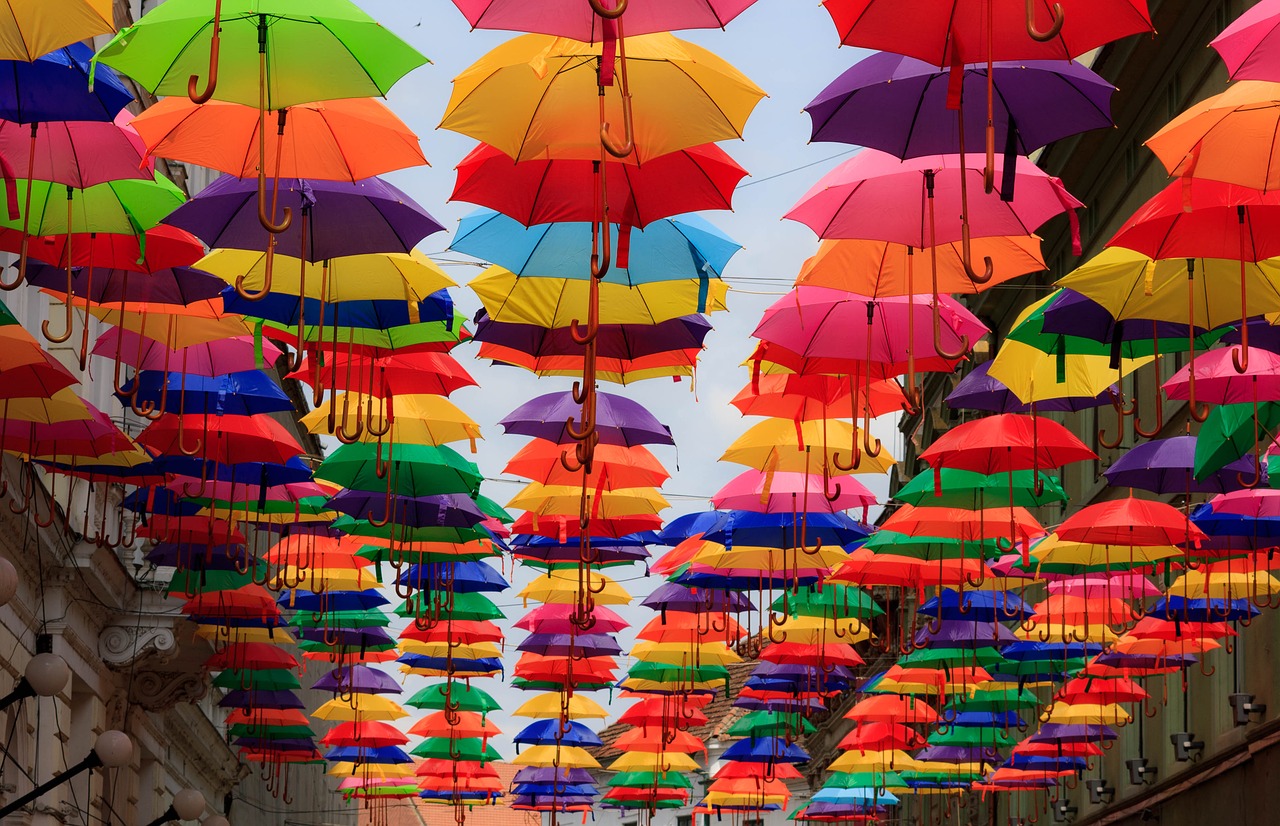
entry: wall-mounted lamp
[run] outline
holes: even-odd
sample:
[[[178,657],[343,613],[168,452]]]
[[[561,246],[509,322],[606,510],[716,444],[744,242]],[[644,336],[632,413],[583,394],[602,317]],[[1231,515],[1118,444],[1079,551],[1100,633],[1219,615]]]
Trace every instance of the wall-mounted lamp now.
[[[198,819],[204,812],[206,807],[206,801],[202,793],[194,789],[183,789],[175,794],[171,803],[167,810],[149,824],[147,826],[161,826],[172,821],[189,821]]]
[[[98,767],[115,768],[125,765],[132,759],[133,745],[129,737],[121,731],[109,730],[98,735],[93,748],[83,760],[46,782],[37,786],[26,794],[0,808],[0,821],[42,795],[84,772]]]
[[[1158,771],[1157,767],[1149,766],[1146,758],[1141,757],[1126,760],[1125,762],[1130,776],[1130,781],[1132,785],[1142,785],[1154,783],[1156,775]]]
[[[1205,743],[1194,739],[1195,735],[1188,732],[1179,732],[1170,735],[1170,740],[1175,750],[1175,760],[1181,762],[1196,761],[1201,757],[1205,747]]]
[[[1233,712],[1233,722],[1235,726],[1244,726],[1251,722],[1254,714],[1260,718],[1266,712],[1267,706],[1263,704],[1255,703],[1255,696],[1247,693],[1234,693],[1227,696]]]
[[[52,652],[52,635],[42,634],[36,637],[36,654],[29,661],[22,677],[7,696],[0,698],[0,712],[23,699],[37,696],[46,697],[54,696],[64,689],[71,677],[71,671],[64,659]]]
[[[1105,779],[1089,779],[1084,782],[1089,795],[1091,804],[1109,804],[1114,798],[1116,789],[1108,785]]]
[[[1055,823],[1070,823],[1078,812],[1078,808],[1071,805],[1069,801],[1065,800],[1060,800],[1052,807],[1053,818]]]

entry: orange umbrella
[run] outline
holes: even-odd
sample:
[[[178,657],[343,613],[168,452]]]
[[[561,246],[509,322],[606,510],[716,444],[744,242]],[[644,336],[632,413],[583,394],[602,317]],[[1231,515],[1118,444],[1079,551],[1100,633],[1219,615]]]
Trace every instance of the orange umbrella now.
[[[713,621],[703,618],[699,613],[681,612],[668,612],[665,617],[659,616],[650,620],[637,634],[638,639],[658,642],[673,643],[684,642],[689,643],[715,640],[732,643],[749,632],[732,618],[722,617]]]
[[[871,416],[875,417],[903,409],[907,402],[900,386],[892,379],[871,381],[869,394],[861,386],[857,388],[858,400],[851,400],[854,393],[853,380],[850,376],[819,375],[771,374],[762,376],[745,386],[730,402],[745,416],[759,416],[791,419],[797,421],[838,418],[847,407],[855,418],[863,414],[861,410],[854,411],[853,405],[860,407],[869,402]]]
[[[493,722],[479,713],[460,711],[455,713],[452,718],[444,711],[438,711],[416,721],[408,731],[409,735],[428,737],[439,736],[446,731],[454,738],[477,738],[486,739],[502,732]],[[457,721],[450,723],[450,718]]]
[[[403,168],[427,164],[417,137],[387,106],[370,97],[298,104],[288,108],[281,138],[266,141],[266,170],[278,171],[278,177],[355,181]],[[199,165],[244,178],[257,176],[259,166],[259,113],[256,107],[215,100],[197,106],[184,96],[171,96],[160,101],[131,122],[147,146],[147,154]],[[277,167],[277,149],[282,150]]]
[[[925,279],[932,277],[926,268],[930,266],[930,249],[914,249],[902,244],[870,240],[827,240],[822,242],[817,253],[804,263],[794,285],[830,287],[873,297],[916,294],[927,292]],[[992,259],[996,275],[988,282],[975,282],[966,273],[960,241],[937,246],[938,292],[971,294],[1022,275],[1047,269],[1040,251],[1040,239],[1033,235],[1007,236],[971,239],[973,260]]]
[[[870,695],[858,702],[844,717],[862,723],[876,722],[890,724],[921,725],[931,725],[941,722],[941,715],[927,703],[915,697],[890,694]]]
[[[649,450],[641,445],[629,447],[619,445],[599,444],[595,449],[593,468],[598,477],[613,487],[624,488],[631,487],[662,486],[671,476]],[[564,450],[563,446],[544,439],[534,439],[518,451],[505,466],[503,473],[524,477],[546,485],[582,484],[582,471],[571,472],[561,467],[560,458]],[[588,485],[594,490],[596,478]]]
[[[978,559],[968,558],[946,559],[927,561],[918,558],[876,553],[869,549],[860,548],[849,555],[848,559],[835,568],[827,580],[832,582],[856,584],[866,586],[877,585],[921,589],[936,586],[956,586],[994,576],[988,567]]]
[[[706,753],[707,749],[702,740],[685,731],[675,731],[665,732],[658,730],[648,730],[641,728],[634,728],[620,735],[613,745],[621,751],[656,752],[673,752],[690,754],[700,752]]]

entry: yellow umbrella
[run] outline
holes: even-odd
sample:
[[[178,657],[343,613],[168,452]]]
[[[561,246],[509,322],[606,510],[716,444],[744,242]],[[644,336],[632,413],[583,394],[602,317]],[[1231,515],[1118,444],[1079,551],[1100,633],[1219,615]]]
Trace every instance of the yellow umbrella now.
[[[1043,565],[1076,565],[1088,568],[1112,567],[1123,569],[1151,564],[1159,560],[1182,555],[1183,551],[1173,546],[1145,546],[1139,547],[1063,541],[1053,532],[1032,547],[1031,554]]]
[[[597,493],[590,490],[592,516],[606,519],[640,515],[654,515],[671,506],[656,488],[647,487],[603,489]],[[537,515],[557,515],[571,513],[575,514],[579,511],[581,487],[566,485],[545,485],[532,481],[507,503],[507,507],[521,509]]]
[[[559,693],[553,692],[539,695],[525,702],[512,712],[513,716],[547,719],[559,718],[561,714],[561,697]],[[574,694],[568,699],[567,715],[569,719],[608,719],[609,713],[593,699],[581,694]]]
[[[494,146],[518,161],[547,156],[598,161],[601,147],[600,95],[604,96],[606,123],[633,125],[636,163],[700,144],[741,137],[745,121],[765,93],[732,66],[709,51],[665,33],[625,38],[625,62],[616,61],[619,84],[601,88],[597,82],[602,45],[543,35],[518,36],[492,50],[454,79],[452,95],[440,125]],[[622,90],[625,84],[631,93],[630,112],[624,112]]]
[[[1132,720],[1132,716],[1118,704],[1069,704],[1060,701],[1054,705],[1048,714],[1042,716],[1042,722],[1046,723],[1068,725],[1096,725],[1123,726]]]
[[[317,719],[331,721],[353,721],[357,722],[376,721],[391,721],[410,716],[408,712],[396,702],[380,695],[361,693],[354,693],[349,701],[337,698],[327,701],[312,712],[311,716]]]
[[[152,461],[151,457],[139,448],[131,450],[115,452],[96,456],[54,454],[35,457],[30,457],[25,454],[16,453],[14,454],[69,467],[73,469],[78,466],[89,465],[96,467],[130,468],[139,466]]]
[[[356,569],[304,568],[288,565],[280,577],[283,581],[291,584],[296,583],[291,590],[291,598],[296,589],[302,589],[318,593],[337,591],[361,591],[380,587],[380,583],[374,572],[362,568]]]
[[[300,513],[296,514],[292,511],[277,513],[259,513],[253,510],[252,503],[247,513],[243,506],[237,508],[215,507],[205,507],[198,513],[200,515],[240,522],[263,523],[275,525],[285,525],[299,523],[331,522],[340,515],[335,511],[322,511],[314,513]]]
[[[384,779],[411,778],[415,776],[414,764],[358,763],[350,761],[340,761],[331,763],[326,771],[326,775],[346,777],[359,776],[366,779]]]
[[[787,550],[772,548],[735,545],[727,549],[719,543],[703,542],[691,561],[721,567],[767,571],[779,571],[795,568],[799,560],[805,568],[831,568],[849,558],[847,552],[839,546],[822,546],[816,550],[812,547],[805,551],[797,549]]]
[[[724,665],[741,662],[742,658],[732,651],[722,642],[716,642],[689,644],[644,641],[635,643],[629,655],[640,661],[679,665],[689,665],[695,663],[702,665]]]
[[[730,445],[720,459],[763,471],[817,473],[825,466],[834,468],[833,454],[849,455],[849,447],[860,432],[850,423],[840,419],[811,420],[802,423],[803,447],[794,421],[770,418],[755,424]],[[849,472],[854,474],[887,473],[897,461],[884,449],[878,457],[863,452],[856,468]]]
[[[105,306],[95,305],[90,308],[90,313],[101,322],[121,328],[167,345],[171,349],[180,349],[221,339],[251,335],[254,331],[241,315],[233,314],[224,314],[217,317],[181,316],[164,312],[121,310]]]
[[[733,806],[738,807],[785,806],[790,798],[790,794],[737,793],[709,791],[704,797],[701,806],[707,807],[713,810],[719,807],[726,807]]]
[[[906,752],[899,750],[865,751],[849,750],[842,754],[828,766],[828,772],[873,772],[908,771],[915,770],[919,763]]]
[[[551,570],[545,575],[540,575],[519,592],[518,596],[527,604],[530,600],[546,604],[575,604],[578,599],[578,575],[576,571]],[[619,584],[604,574],[593,571],[589,573],[589,584],[596,604],[605,605],[630,603],[633,599]]]
[[[1045,352],[1020,341],[1006,339],[1001,345],[988,371],[989,376],[1004,384],[1018,399],[1027,404],[1061,398],[1095,397],[1103,393],[1120,378],[1153,361],[1151,356],[1121,359],[1119,368],[1111,367],[1109,356],[1068,353],[1064,356]]]
[[[1198,569],[1188,571],[1172,583],[1167,590],[1167,595],[1187,599],[1229,599],[1236,600],[1280,592],[1280,581],[1264,570],[1249,571],[1235,570],[1209,570]]]
[[[33,397],[8,399],[0,403],[0,410],[5,418],[12,421],[31,422],[46,424],[71,421],[83,421],[93,418],[84,402],[71,388],[64,388],[48,398]]]
[[[442,658],[451,655],[457,658],[468,660],[490,658],[502,658],[502,652],[496,643],[488,642],[482,642],[460,645],[454,645],[447,641],[430,642],[408,639],[402,639],[398,646],[402,653]]]
[[[423,254],[415,250],[410,253],[381,253],[334,258],[322,263],[312,263],[276,253],[270,280],[270,291],[292,295],[300,295],[329,302],[400,299],[416,303],[426,299],[431,293],[457,285],[440,267]],[[259,292],[267,284],[265,252],[235,249],[217,249],[193,266],[232,284],[241,283],[246,291]]]
[[[600,764],[583,748],[575,746],[565,746],[539,745],[527,748],[510,762],[514,765],[546,767],[553,766],[559,768],[600,768]]]
[[[1108,626],[1102,623],[1078,624],[1064,624],[1060,622],[1047,621],[1043,623],[1029,624],[1025,627],[1015,628],[1015,635],[1024,640],[1038,642],[1046,642],[1058,644],[1072,644],[1086,641],[1093,642],[1112,643],[1120,637]]]
[[[626,752],[609,765],[607,770],[612,772],[635,771],[662,772],[693,772],[701,769],[697,761],[687,754],[676,752]]]
[[[48,0],[11,0],[5,4],[5,12],[0,18],[0,60],[30,62],[57,49],[104,34],[115,33],[113,6],[112,0],[61,0],[55,3]]]
[[[386,431],[385,400],[357,393],[351,395],[351,401],[344,403],[347,393],[338,393],[299,420],[311,433],[332,435],[328,422],[330,411],[336,406],[335,427],[349,433],[357,431],[356,419],[366,414],[374,418],[370,426],[360,428],[360,441],[369,442],[384,440],[399,443],[422,444],[435,446],[469,440],[472,453],[476,452],[476,440],[483,438],[478,424],[446,397],[434,395],[396,395],[392,404],[391,430],[380,437],[376,433]]]
[[[785,634],[785,642],[813,645],[818,644],[847,643],[851,644],[864,641],[870,638],[870,629],[856,618],[835,619],[815,616],[789,616],[781,623],[774,626],[773,636],[781,639],[780,635]]]
[[[221,644],[228,644],[257,642],[275,645],[291,645],[296,643],[295,639],[282,628],[273,628],[230,627],[207,624],[199,624],[193,635],[198,638],[217,642]]]
[[[550,328],[562,328],[587,318],[590,285],[587,280],[539,277],[522,278],[503,268],[495,266],[487,269],[467,284],[480,299],[490,318],[496,322],[521,323]],[[633,324],[652,325],[686,315],[726,310],[727,284],[716,277],[708,282],[691,279],[656,282],[630,286],[608,282],[600,283],[600,324]]]

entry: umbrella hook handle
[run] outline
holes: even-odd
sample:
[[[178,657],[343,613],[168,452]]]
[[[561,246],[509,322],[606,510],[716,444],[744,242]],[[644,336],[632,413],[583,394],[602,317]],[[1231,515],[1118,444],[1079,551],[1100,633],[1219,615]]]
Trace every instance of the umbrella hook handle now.
[[[1061,4],[1055,2],[1051,8],[1052,22],[1048,30],[1040,30],[1037,26],[1035,20],[1035,0],[1026,0],[1026,30],[1028,35],[1037,42],[1048,42],[1058,37],[1065,21],[1065,17]]]
[[[959,335],[960,344],[958,349],[953,351],[946,349],[942,342],[942,328],[939,309],[939,296],[936,292],[933,297],[932,311],[933,346],[936,354],[943,359],[952,360],[963,359],[971,347],[971,341],[967,335]]]
[[[67,341],[72,337],[74,320],[72,279],[70,267],[68,270],[68,290],[64,301],[65,315],[64,332],[56,336],[50,333],[51,328],[49,319],[42,321],[41,330],[46,340],[52,343],[62,343]]]
[[[1117,415],[1118,434],[1114,440],[1107,440],[1105,430],[1100,428],[1097,433],[1097,438],[1100,445],[1106,449],[1111,450],[1118,449],[1123,441],[1126,412],[1123,403],[1123,396],[1118,392],[1114,392],[1112,396],[1111,404]],[[1133,411],[1136,411],[1136,399]]]
[[[385,366],[379,367],[380,373],[383,403],[383,414],[380,418],[382,423],[380,428],[375,428],[374,422],[378,420],[374,412],[374,397],[371,391],[368,399],[368,403],[366,407],[367,420],[365,428],[367,434],[380,438],[390,433],[394,418],[394,397],[389,391],[385,376]]]
[[[1155,400],[1156,406],[1156,422],[1154,427],[1149,431],[1144,429],[1141,425],[1140,419],[1138,416],[1138,405],[1136,397],[1133,404],[1132,411],[1134,417],[1134,432],[1145,438],[1150,439],[1156,437],[1163,428],[1164,422],[1163,399],[1157,387]]]
[[[941,631],[943,622],[940,609],[939,612],[936,616],[931,617],[926,623],[925,627],[930,634],[935,635]]]
[[[349,389],[343,396],[343,408],[341,420],[333,432],[335,436],[342,444],[352,444],[359,441],[364,431],[363,417],[358,408],[354,426],[354,432],[348,432],[347,428],[350,420],[350,400],[351,392]],[[372,372],[372,364],[369,371]]]
[[[217,87],[220,51],[221,13],[222,0],[216,0],[213,17],[207,82],[203,91],[199,90],[199,77],[194,74],[189,77],[187,92],[188,96],[192,103],[199,105],[208,102],[212,97]]]
[[[618,47],[617,59],[619,66],[619,89],[622,107],[623,127],[623,142],[616,141],[610,133],[610,125],[604,115],[604,86],[599,86],[601,115],[600,138],[602,148],[617,159],[625,159],[635,151],[632,104],[629,86],[626,51],[626,40],[622,35],[621,24],[619,20],[617,41]],[[589,0],[595,10],[598,0]],[[622,7],[625,11],[625,1]]]
[[[615,7],[612,9],[605,8],[599,0],[588,0],[593,12],[600,17],[609,20],[618,20],[626,11],[629,4],[629,0],[617,0]]]
[[[824,463],[823,468],[823,492],[825,499],[829,502],[834,502],[841,496],[842,488],[840,482],[835,483],[834,489],[831,488],[831,478],[830,467]]]

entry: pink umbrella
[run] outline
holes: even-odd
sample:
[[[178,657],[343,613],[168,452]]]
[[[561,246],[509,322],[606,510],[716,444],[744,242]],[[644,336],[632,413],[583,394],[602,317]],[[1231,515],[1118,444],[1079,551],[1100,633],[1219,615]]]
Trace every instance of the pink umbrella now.
[[[1183,368],[1162,386],[1169,399],[1188,399],[1192,368],[1198,398],[1217,404],[1235,404],[1274,400],[1280,400],[1280,354],[1256,348],[1249,348],[1247,371],[1238,374],[1232,361],[1232,348],[1207,351]]]
[[[1256,519],[1280,517],[1280,490],[1266,489],[1243,489],[1216,496],[1208,502],[1213,513],[1238,515]]]
[[[916,304],[912,296],[891,296],[876,299],[826,287],[800,287],[789,292],[766,310],[752,336],[767,342],[777,344],[805,357],[840,358],[877,364],[900,365],[905,363],[912,351],[927,350],[931,344],[927,335],[903,335],[911,318],[925,323],[932,310],[931,304]],[[968,341],[986,335],[988,328],[956,300],[944,295],[938,299],[939,340],[943,345],[968,347]],[[928,360],[917,368],[950,371],[949,357],[943,356],[932,369]]]
[[[568,604],[545,604],[531,610],[515,624],[516,628],[538,633],[569,634],[581,633],[579,629],[572,625],[571,620],[575,606]],[[630,624],[615,612],[604,606],[596,606],[593,615],[597,621],[592,632],[605,633],[615,633],[629,627]]]
[[[770,474],[753,469],[740,474],[721,488],[711,499],[713,506],[718,509],[744,510],[760,513],[820,512],[831,513],[852,508],[866,508],[877,503],[875,495],[852,476],[836,476],[828,480],[835,483],[835,497],[829,500],[826,494],[827,485],[822,475],[793,472],[778,472]]]
[[[1084,597],[1088,598],[1103,596],[1127,599],[1141,599],[1160,596],[1163,592],[1141,574],[1131,571],[1109,574],[1090,574],[1082,576],[1073,576],[1048,581],[1047,588],[1049,593]]]
[[[207,342],[185,348],[171,349],[160,342],[118,327],[113,327],[97,339],[92,351],[94,355],[121,360],[140,370],[179,371],[199,376],[210,377],[260,368],[255,352],[255,344],[253,336],[239,336]],[[271,365],[284,353],[281,349],[265,338],[262,342],[262,364]]]
[[[1004,170],[996,171],[995,192],[979,195],[970,202],[967,193],[970,183],[981,193],[985,158],[978,155],[935,155],[902,161],[887,153],[866,149],[822,178],[785,216],[810,226],[821,238],[863,239],[894,242],[930,251],[931,292],[938,296],[936,245],[960,241],[964,267],[975,285],[990,283],[993,274],[991,258],[984,259],[985,272],[973,271],[970,237],[1029,235],[1052,217],[1066,211],[1072,225],[1073,249],[1078,256],[1081,252],[1075,209],[1084,205],[1068,193],[1062,183],[1022,157],[1015,167],[1017,197],[1007,203],[997,194],[1003,186]],[[935,335],[934,350],[939,356],[959,358],[965,351],[948,351]],[[908,292],[914,293],[914,274],[908,270]],[[908,338],[914,339],[914,327],[908,327]],[[906,392],[914,397],[916,388],[909,386]]]
[[[1280,81],[1280,0],[1263,0],[1242,14],[1209,44],[1217,50],[1227,66],[1231,78],[1235,80],[1245,79],[1271,81]]]
[[[200,477],[176,475],[165,486],[181,497],[196,495],[200,497],[226,501],[243,501],[260,498],[267,501],[288,502],[297,502],[304,498],[331,496],[334,490],[324,488],[313,482],[302,482],[268,486],[265,490],[255,483],[235,482],[220,480],[207,480],[201,490],[202,483]],[[192,495],[191,491],[201,491]]]

